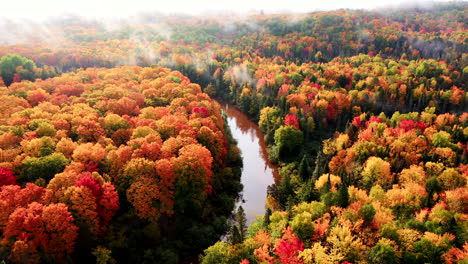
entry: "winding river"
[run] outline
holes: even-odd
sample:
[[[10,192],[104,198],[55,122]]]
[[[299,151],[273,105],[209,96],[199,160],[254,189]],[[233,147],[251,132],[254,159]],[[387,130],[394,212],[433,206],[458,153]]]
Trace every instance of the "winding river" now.
[[[256,215],[264,215],[265,209],[265,202],[267,194],[267,187],[274,183],[274,179],[277,178],[278,172],[276,167],[268,161],[267,146],[264,140],[263,134],[255,123],[249,120],[248,116],[243,113],[237,108],[223,102],[219,102],[223,110],[227,116],[227,120],[233,136],[237,141],[243,160],[243,169],[241,179],[243,186],[242,198],[238,205],[242,205],[245,211],[247,219],[249,225]]]

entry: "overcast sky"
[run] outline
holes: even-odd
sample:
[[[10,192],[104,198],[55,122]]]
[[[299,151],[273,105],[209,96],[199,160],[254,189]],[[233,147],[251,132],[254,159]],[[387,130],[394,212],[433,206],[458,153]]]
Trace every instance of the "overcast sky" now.
[[[416,0],[405,1],[397,0],[279,0],[230,0],[228,1],[220,0],[108,0],[9,0],[3,2],[0,8],[0,17],[13,18],[19,18],[40,19],[51,16],[55,17],[65,14],[76,14],[84,16],[98,17],[105,16],[127,16],[135,14],[142,11],[157,11],[167,13],[180,13],[199,14],[206,11],[222,11],[245,12],[252,11],[279,12],[283,11],[302,12],[302,13],[319,10],[329,10],[343,8],[373,8],[385,6],[396,6],[403,2],[423,3],[428,1]],[[435,0],[429,0],[431,3]]]

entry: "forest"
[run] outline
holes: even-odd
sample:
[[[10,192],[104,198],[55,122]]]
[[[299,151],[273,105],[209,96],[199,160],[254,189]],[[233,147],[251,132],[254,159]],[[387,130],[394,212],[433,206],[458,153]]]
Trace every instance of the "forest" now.
[[[343,263],[468,263],[468,3],[448,2],[425,8],[320,11],[303,14],[253,14],[246,16],[208,16],[168,15],[149,12],[133,18],[108,21],[73,16],[51,19],[41,23],[0,19],[0,256],[0,263],[251,263]],[[236,202],[242,197],[241,170],[245,162],[227,123],[225,114],[216,100],[223,100],[238,108],[258,124],[268,146],[269,160],[278,166],[279,176],[268,189],[264,215],[260,215],[249,225],[241,208],[237,209]]]

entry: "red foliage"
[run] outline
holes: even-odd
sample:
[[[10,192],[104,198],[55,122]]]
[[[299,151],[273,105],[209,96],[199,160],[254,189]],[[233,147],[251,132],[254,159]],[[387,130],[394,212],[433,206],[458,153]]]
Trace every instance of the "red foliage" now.
[[[99,172],[99,165],[98,163],[93,161],[90,161],[86,163],[85,166],[86,171],[91,172],[89,173],[95,172]]]
[[[100,137],[105,135],[105,131],[101,128],[100,124],[93,120],[85,119],[80,123],[76,131],[78,135],[79,134],[82,139],[88,142],[96,142]]]
[[[108,225],[115,213],[119,208],[119,198],[116,190],[113,184],[109,182],[107,182],[101,185],[101,198],[98,202],[98,211],[100,219],[101,227],[102,229],[106,229]]]
[[[316,223],[314,227],[314,235],[312,238],[312,240],[317,240],[321,239],[326,236],[329,228],[330,223],[329,214],[325,214],[324,216],[314,221],[316,222]]]
[[[422,132],[426,129],[426,125],[422,122],[416,122],[412,120],[402,120],[399,125],[399,127],[405,130],[405,132],[409,131],[413,129],[418,129]]]
[[[7,185],[17,185],[18,183],[15,177],[14,176],[14,172],[11,170],[7,168],[0,168],[0,187]]]
[[[297,116],[288,114],[288,115],[285,116],[284,123],[287,126],[293,126],[300,130],[299,122],[298,121]]]
[[[84,175],[81,179],[76,182],[75,186],[80,187],[80,186],[84,186],[88,188],[96,199],[96,201],[99,201],[101,197],[101,186],[99,185],[91,174],[92,173],[86,172],[88,173],[83,173]]]
[[[23,134],[23,139],[28,140],[34,139],[40,137],[38,136],[36,131],[29,131]]]
[[[194,107],[192,111],[192,112],[195,116],[204,117],[202,118],[207,117],[209,116],[209,114],[206,108],[204,107]]]
[[[78,229],[74,224],[74,219],[65,204],[53,204],[46,206],[33,201],[27,208],[18,208],[10,215],[4,234],[5,239],[12,244],[18,241],[24,241],[27,245],[28,250],[19,250],[16,245],[15,250],[10,253],[10,260],[24,259],[23,253],[29,253],[39,252],[47,258],[60,262],[65,261],[66,254],[72,253],[74,244],[78,234]]]
[[[283,237],[281,239],[277,239],[275,245],[275,253],[279,256],[281,263],[290,264],[302,264],[303,260],[298,257],[299,252],[304,251],[303,243],[297,237],[293,232],[291,227],[287,227],[289,228],[285,229]]]
[[[79,96],[84,92],[84,88],[75,84],[73,85],[67,84],[63,84],[65,85],[58,85],[55,91],[55,93],[62,95],[71,96]]]
[[[353,125],[358,128],[360,128],[362,125],[362,121],[360,117],[358,116],[359,117],[354,117],[354,118],[351,123]]]
[[[21,79],[20,75],[15,73],[13,76],[13,83],[20,82],[21,80]]]
[[[366,127],[370,125],[370,124],[375,122],[378,123],[382,123],[382,119],[380,117],[376,116],[371,116],[369,120],[366,123]]]
[[[278,98],[285,96],[287,96],[289,92],[288,92],[290,88],[290,85],[286,84],[283,84],[278,91]]]

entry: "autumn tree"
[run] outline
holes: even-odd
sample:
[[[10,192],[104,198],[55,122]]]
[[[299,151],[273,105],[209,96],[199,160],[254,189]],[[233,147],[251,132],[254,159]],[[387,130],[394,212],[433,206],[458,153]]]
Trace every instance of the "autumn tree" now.
[[[12,214],[5,229],[4,236],[11,251],[9,258],[14,262],[23,264],[25,260],[32,263],[38,263],[42,260],[51,260],[55,262],[60,262],[65,261],[67,255],[72,253],[78,233],[78,229],[74,223],[74,219],[65,204],[57,204],[43,205],[39,203],[33,202],[26,208],[18,208]]]

